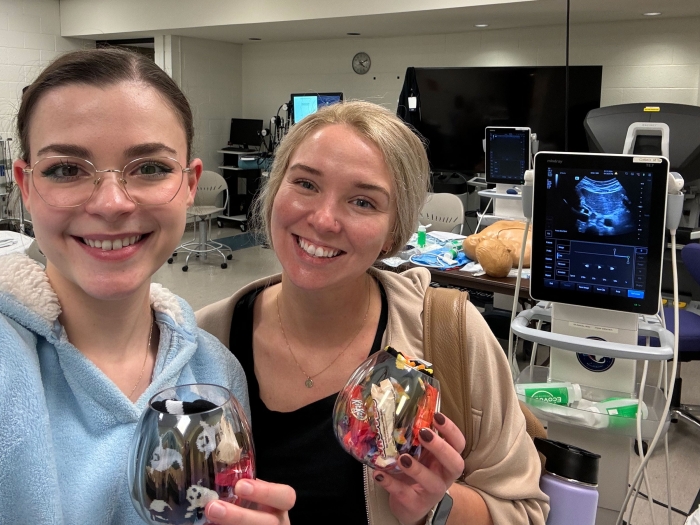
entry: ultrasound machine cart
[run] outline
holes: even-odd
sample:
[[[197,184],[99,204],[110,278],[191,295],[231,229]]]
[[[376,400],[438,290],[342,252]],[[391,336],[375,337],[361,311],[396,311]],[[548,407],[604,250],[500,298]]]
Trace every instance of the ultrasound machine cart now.
[[[669,174],[668,160],[661,157],[625,155],[584,154],[541,152],[535,158],[533,185],[525,184],[524,203],[530,198],[533,229],[530,290],[533,298],[541,302],[532,309],[521,312],[512,323],[513,332],[523,339],[550,346],[550,368],[529,366],[517,378],[516,383],[544,383],[550,381],[566,381],[580,385],[583,401],[565,407],[522,397],[539,418],[548,422],[548,438],[571,444],[601,455],[597,525],[615,523],[627,493],[632,440],[637,436],[636,418],[602,412],[589,407],[610,399],[643,399],[648,411],[641,425],[642,439],[651,439],[661,424],[667,432],[670,419],[663,415],[666,397],[656,386],[645,386],[642,393],[636,378],[637,360],[652,361],[670,360],[674,354],[674,336],[654,318],[659,308],[661,265],[664,242]],[[682,206],[681,183],[673,186],[677,226]],[[639,335],[659,339],[660,347],[638,346]],[[551,333],[529,327],[534,320],[551,324]]]

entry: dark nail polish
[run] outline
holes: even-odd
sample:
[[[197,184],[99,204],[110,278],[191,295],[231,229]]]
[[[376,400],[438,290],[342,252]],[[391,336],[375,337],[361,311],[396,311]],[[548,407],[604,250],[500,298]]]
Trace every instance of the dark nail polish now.
[[[378,482],[382,482],[384,480],[384,476],[381,474],[379,474],[375,476],[375,480]]]
[[[428,429],[424,428],[419,431],[420,438],[424,441],[428,443],[432,441],[433,437],[433,433]]]
[[[405,468],[410,468],[412,465],[413,461],[411,457],[406,455],[402,455],[400,459],[401,465]]]
[[[440,413],[435,413],[434,416],[434,421],[438,424],[440,425],[444,425],[446,420],[445,421],[445,416]]]

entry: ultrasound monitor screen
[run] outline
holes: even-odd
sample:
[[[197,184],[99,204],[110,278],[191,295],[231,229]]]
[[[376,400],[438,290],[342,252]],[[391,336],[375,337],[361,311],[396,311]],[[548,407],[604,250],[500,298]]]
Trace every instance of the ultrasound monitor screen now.
[[[538,299],[600,308],[651,314],[657,312],[663,241],[668,163],[660,157],[541,153],[536,156],[531,287],[532,296]]]
[[[524,173],[530,166],[530,138],[531,132],[529,128],[486,127],[486,167],[485,178],[488,183],[522,185],[524,181]]]
[[[313,93],[311,94],[291,94],[291,101],[293,125],[307,116],[314,113],[323,107],[337,103],[343,100],[343,93]]]

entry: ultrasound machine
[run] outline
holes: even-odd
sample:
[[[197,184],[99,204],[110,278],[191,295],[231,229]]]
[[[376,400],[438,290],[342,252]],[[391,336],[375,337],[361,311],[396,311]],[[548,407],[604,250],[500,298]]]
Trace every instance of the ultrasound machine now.
[[[521,312],[512,323],[512,330],[519,338],[550,346],[550,368],[530,366],[520,374],[515,383],[569,382],[579,385],[584,398],[565,407],[523,398],[539,418],[548,422],[548,437],[600,454],[598,525],[620,523],[631,494],[627,487],[632,439],[651,442],[651,450],[669,427],[668,399],[658,387],[645,385],[648,362],[673,360],[676,346],[673,334],[658,320],[662,263],[666,228],[674,233],[679,224],[683,202],[683,178],[670,172],[668,159],[659,155],[630,154],[626,155],[546,152],[535,155],[534,170],[527,171],[523,188],[523,213],[532,223],[532,241],[530,294],[538,303],[534,308]],[[633,403],[640,416],[631,418],[596,408],[605,402],[621,399]],[[660,340],[659,347],[638,346],[639,335]],[[530,328],[533,322],[550,324],[551,332]],[[658,127],[653,132],[668,143],[668,131]],[[645,362],[641,384],[637,379],[637,362]],[[633,145],[636,141],[635,128],[629,127],[627,136]],[[641,483],[642,468],[630,483]]]
[[[494,188],[479,191],[478,196],[493,199],[493,214],[490,220],[509,219],[523,219],[521,188],[524,183],[524,173],[531,168],[532,156],[537,150],[537,138],[528,127],[508,127],[490,126],[485,128],[485,137],[483,143],[485,154],[485,184],[495,184]]]

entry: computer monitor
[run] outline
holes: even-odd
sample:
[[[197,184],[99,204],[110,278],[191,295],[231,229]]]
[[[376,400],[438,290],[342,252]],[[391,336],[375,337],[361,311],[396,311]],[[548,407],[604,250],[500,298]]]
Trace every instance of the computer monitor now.
[[[535,155],[535,170],[530,291],[533,299],[652,315],[658,311],[664,234],[668,171],[668,162],[665,158],[648,156],[542,152]]]
[[[322,107],[334,104],[343,100],[343,93],[307,93],[305,94],[292,94],[290,103],[292,123],[295,124],[307,116],[314,113]]]
[[[229,142],[230,145],[236,145],[248,150],[249,146],[258,146],[261,140],[260,133],[263,128],[263,121],[255,119],[246,119],[232,118],[231,122]]]
[[[524,173],[531,167],[531,129],[524,127],[485,127],[486,172],[485,172],[486,183],[522,185],[524,181]]]

